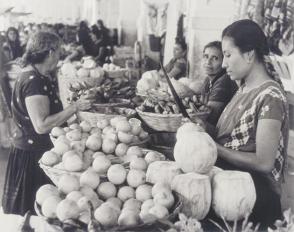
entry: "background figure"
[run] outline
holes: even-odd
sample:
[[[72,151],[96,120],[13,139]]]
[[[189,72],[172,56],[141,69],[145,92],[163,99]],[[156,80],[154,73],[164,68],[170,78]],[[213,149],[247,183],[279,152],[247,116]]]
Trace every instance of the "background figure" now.
[[[91,52],[92,47],[91,45],[92,41],[90,35],[90,29],[88,27],[86,22],[85,21],[81,21],[79,25],[78,31],[77,34],[77,39],[79,44],[83,46],[84,49],[86,54],[90,54]]]
[[[23,52],[23,51],[21,47],[19,38],[19,34],[17,29],[13,27],[9,27],[6,33],[6,41],[3,45],[4,51],[8,60],[14,60],[17,58],[22,56]]]
[[[4,148],[9,148],[11,144],[12,124],[11,113],[10,111],[11,93],[10,89],[6,72],[5,64],[7,63],[8,59],[5,54],[2,46],[4,42],[4,37],[0,36],[0,146]]]
[[[207,120],[207,121],[215,126],[223,110],[235,93],[237,89],[236,83],[230,79],[226,72],[226,70],[222,68],[223,56],[222,49],[220,41],[214,41],[209,43],[205,46],[203,50],[202,67],[204,71],[205,77],[201,92],[202,99],[205,99],[203,103],[210,107],[212,111]]]

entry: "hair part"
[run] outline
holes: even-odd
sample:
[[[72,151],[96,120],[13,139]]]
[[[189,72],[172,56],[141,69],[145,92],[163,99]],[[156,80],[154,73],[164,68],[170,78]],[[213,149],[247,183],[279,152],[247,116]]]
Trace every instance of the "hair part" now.
[[[210,42],[204,46],[203,50],[203,54],[207,48],[215,48],[219,50],[220,50],[220,51],[223,57],[222,48],[221,41],[213,41],[211,42]]]

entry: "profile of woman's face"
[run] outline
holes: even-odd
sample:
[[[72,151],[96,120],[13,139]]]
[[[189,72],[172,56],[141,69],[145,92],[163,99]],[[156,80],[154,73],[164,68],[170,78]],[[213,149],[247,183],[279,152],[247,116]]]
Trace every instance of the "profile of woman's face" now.
[[[27,44],[28,38],[29,37],[28,34],[21,32],[19,35],[19,39],[22,46]]]
[[[11,30],[8,32],[8,39],[11,41],[15,41],[17,37],[17,35],[15,31]]]
[[[247,74],[250,67],[249,66],[245,58],[244,59],[244,55],[240,50],[235,44],[232,38],[226,37],[224,37],[222,41],[222,47],[224,56],[223,61],[222,67],[226,69],[227,73],[233,81],[234,80],[240,80],[244,78]]]
[[[211,76],[213,76],[220,72],[220,71],[222,68],[223,55],[221,50],[215,47],[208,47],[204,50],[203,55],[202,62],[202,66],[206,75]]]

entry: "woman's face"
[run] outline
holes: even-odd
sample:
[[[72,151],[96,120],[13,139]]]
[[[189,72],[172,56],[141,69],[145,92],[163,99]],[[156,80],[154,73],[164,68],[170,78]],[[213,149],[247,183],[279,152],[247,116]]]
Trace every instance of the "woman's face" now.
[[[11,41],[15,41],[17,36],[16,32],[12,30],[11,29],[8,33],[8,39]]]
[[[175,44],[173,51],[174,58],[180,58],[184,56],[185,55],[185,51],[182,49],[181,45],[177,44]]]
[[[204,50],[203,54],[202,65],[207,76],[213,76],[217,74],[222,68],[222,64],[223,58],[222,51],[215,47],[208,47]]]
[[[52,71],[56,69],[58,62],[60,59],[61,52],[61,48],[60,46],[55,50],[51,50],[49,61],[50,63],[50,71]]]
[[[245,78],[250,68],[248,63],[245,58],[244,54],[240,51],[238,47],[235,46],[234,42],[231,38],[227,37],[224,37],[222,41],[222,47],[224,56],[223,61],[222,67],[226,69],[227,73],[233,81],[234,80],[240,80]]]

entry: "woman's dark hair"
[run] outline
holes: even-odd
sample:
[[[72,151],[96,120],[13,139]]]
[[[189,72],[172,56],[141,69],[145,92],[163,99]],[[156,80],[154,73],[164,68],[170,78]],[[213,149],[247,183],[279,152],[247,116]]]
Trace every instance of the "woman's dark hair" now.
[[[227,37],[232,39],[235,45],[235,46],[239,48],[241,52],[246,52],[254,50],[256,54],[257,59],[264,64],[267,72],[272,79],[279,83],[283,90],[284,89],[278,73],[276,71],[269,57],[270,50],[267,39],[264,33],[259,25],[253,21],[248,19],[243,19],[245,20],[240,20],[233,23],[224,29],[222,33],[222,38]]]
[[[86,21],[80,21],[79,28],[82,29],[88,29],[88,26]]]
[[[224,29],[222,33],[222,38],[227,37],[231,38],[234,42],[235,46],[239,48],[241,52],[246,52],[254,50],[259,61],[263,61],[263,59],[265,55],[269,55],[269,48],[266,36],[259,25],[253,21],[248,19],[243,19],[245,20],[240,20],[233,23]]]
[[[98,23],[103,29],[105,27],[103,21],[104,20],[98,19],[97,21],[97,25]]]
[[[221,41],[214,41],[210,42],[204,46],[203,53],[204,53],[207,48],[215,48],[221,51],[221,55],[222,54],[222,50]]]
[[[28,64],[38,64],[44,62],[44,61],[50,52],[50,51],[54,51],[58,49],[60,47],[61,43],[60,37],[54,33],[50,32],[41,31],[31,35],[29,39],[26,48],[26,53],[22,56],[24,66]]]
[[[180,45],[184,52],[185,51],[187,50],[187,45],[184,39],[180,39],[176,38],[175,43],[176,44]]]
[[[14,27],[9,27],[6,32],[6,36],[8,41],[9,41],[9,39],[8,35],[10,31],[11,31],[15,32],[16,36],[16,42],[19,41],[19,34],[18,30]]]

